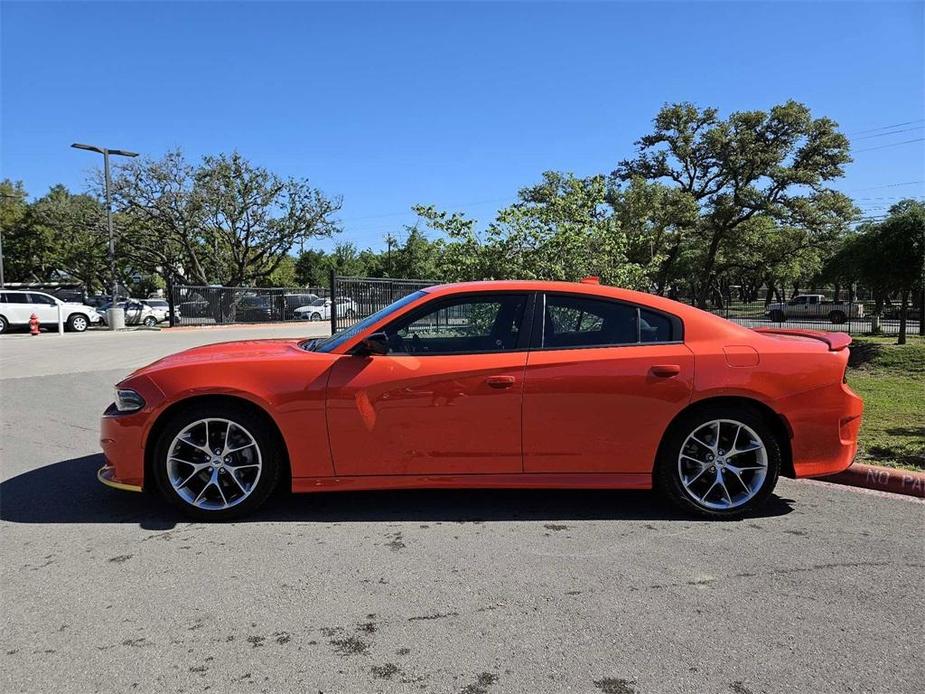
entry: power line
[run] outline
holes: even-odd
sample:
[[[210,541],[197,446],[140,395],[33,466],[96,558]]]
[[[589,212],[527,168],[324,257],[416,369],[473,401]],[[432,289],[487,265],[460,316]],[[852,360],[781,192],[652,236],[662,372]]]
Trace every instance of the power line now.
[[[911,125],[919,123],[925,122],[925,119],[917,119],[915,120],[889,125],[866,129],[847,133],[849,136],[874,132]]]
[[[860,137],[852,138],[855,140],[862,140],[887,136],[924,129],[925,125],[920,125],[914,127],[873,134],[867,135]]]
[[[915,181],[895,183],[872,186],[863,188],[853,189],[843,192],[858,192],[876,189],[898,187],[925,183],[925,180],[917,180]]]
[[[856,150],[854,150],[854,153],[858,153],[903,145],[923,141],[925,141],[925,137],[922,137],[905,141],[887,144],[874,147],[867,148]]]

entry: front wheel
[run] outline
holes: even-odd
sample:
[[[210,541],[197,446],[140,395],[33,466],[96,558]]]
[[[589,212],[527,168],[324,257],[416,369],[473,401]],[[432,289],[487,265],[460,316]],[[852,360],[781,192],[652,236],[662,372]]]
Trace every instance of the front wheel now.
[[[7,332],[8,328],[8,323],[5,317],[4,316],[0,316],[0,334]]]
[[[158,323],[158,319],[154,316],[147,316],[143,321],[143,325],[146,327],[155,327]]]
[[[780,310],[773,310],[769,313],[769,317],[771,321],[781,323],[786,320],[786,315]]]
[[[309,319],[311,321],[320,321],[321,319],[321,314],[317,312],[314,312],[310,314]]]
[[[669,430],[661,446],[655,474],[655,485],[682,509],[707,517],[718,518],[736,517],[756,508],[765,502],[775,487],[781,465],[781,450],[774,433],[759,413],[749,409],[720,407],[709,407],[682,418]]]
[[[77,332],[83,332],[88,328],[89,324],[88,318],[82,314],[73,314],[68,318],[67,327],[71,330]]]
[[[279,478],[280,458],[275,439],[267,424],[248,409],[232,403],[192,406],[171,418],[155,444],[153,472],[158,488],[165,497],[189,516],[204,520],[225,520],[250,513],[261,506],[276,486]]]

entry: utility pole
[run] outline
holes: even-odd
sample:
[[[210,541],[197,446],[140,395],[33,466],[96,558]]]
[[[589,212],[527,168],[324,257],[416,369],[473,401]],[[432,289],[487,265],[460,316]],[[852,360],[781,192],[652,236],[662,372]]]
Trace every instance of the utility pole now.
[[[115,245],[112,222],[111,187],[109,156],[123,156],[131,158],[138,156],[138,154],[130,151],[107,148],[84,144],[74,143],[71,147],[103,154],[104,161],[105,192],[109,243],[109,260],[112,283],[112,307],[115,308],[118,292],[115,259]]]

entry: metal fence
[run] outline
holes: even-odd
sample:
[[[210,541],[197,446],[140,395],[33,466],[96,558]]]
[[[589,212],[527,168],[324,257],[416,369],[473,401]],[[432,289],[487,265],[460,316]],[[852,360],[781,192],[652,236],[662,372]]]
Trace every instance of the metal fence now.
[[[206,325],[304,320],[324,320],[328,317],[325,302],[330,296],[330,287],[284,288],[216,287],[210,286],[184,286],[173,286],[171,298],[175,314],[174,325]]]
[[[897,302],[886,300],[877,301],[867,292],[862,289],[851,293],[837,292],[832,288],[821,288],[793,294],[785,301],[776,296],[768,297],[764,289],[749,300],[733,295],[718,298],[704,308],[708,311],[748,327],[792,327],[834,332],[844,332],[857,335],[878,332],[885,334],[897,334],[899,330],[901,308]],[[919,332],[920,322],[920,306],[910,304],[906,311],[907,331],[910,335]],[[687,303],[694,303],[683,298],[677,300]]]
[[[401,298],[421,289],[439,283],[435,281],[407,279],[343,277],[331,273],[331,293],[332,297],[330,321],[332,333],[351,326]]]
[[[411,279],[344,277],[331,273],[328,287],[289,288],[260,288],[193,286],[174,286],[172,293],[177,325],[200,325],[304,320],[329,323],[333,332],[342,330],[409,294],[438,283],[434,281]],[[762,289],[746,297],[736,288],[724,295],[717,295],[705,306],[706,310],[748,327],[775,326],[864,334],[878,331],[888,335],[899,333],[900,308],[897,301],[886,298],[876,301],[871,293],[856,287],[850,293],[830,287],[823,287],[789,295],[785,300]],[[915,296],[907,312],[907,333],[922,333],[921,309],[922,296]],[[682,297],[671,297],[692,305],[692,300]]]

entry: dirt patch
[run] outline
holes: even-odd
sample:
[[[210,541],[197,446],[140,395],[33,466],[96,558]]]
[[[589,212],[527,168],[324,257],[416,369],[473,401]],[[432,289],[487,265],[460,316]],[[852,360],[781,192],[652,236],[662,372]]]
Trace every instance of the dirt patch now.
[[[635,681],[617,678],[602,678],[604,679],[594,681],[595,686],[604,694],[636,694],[637,691],[634,686]]]
[[[484,672],[477,676],[475,682],[471,683],[460,690],[460,694],[487,694],[488,688],[495,684],[499,678],[497,674]]]

